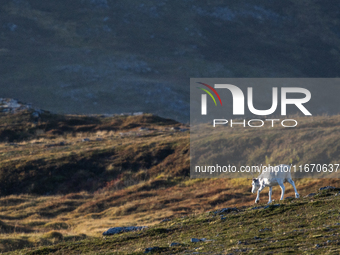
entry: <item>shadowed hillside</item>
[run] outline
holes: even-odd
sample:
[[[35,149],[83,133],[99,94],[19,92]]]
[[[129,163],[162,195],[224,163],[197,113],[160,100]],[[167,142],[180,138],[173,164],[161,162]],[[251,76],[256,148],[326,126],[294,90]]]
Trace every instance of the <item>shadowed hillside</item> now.
[[[337,77],[339,62],[339,3],[316,0],[280,1],[189,0],[159,1],[144,0],[137,3],[133,1],[92,0],[54,1],[30,0],[1,0],[0,11],[0,80],[1,84],[0,95],[30,102],[41,108],[60,113],[113,113],[143,111],[174,119],[186,123],[189,119],[189,78],[194,77]]]
[[[65,194],[84,191],[93,192],[100,190],[117,190],[149,181],[156,181],[147,190],[156,188],[160,185],[173,186],[189,178],[189,127],[175,121],[148,114],[132,116],[125,115],[109,116],[101,116],[59,115],[30,108],[26,109],[23,105],[13,113],[4,112],[0,113],[0,179],[0,195],[20,194],[24,193],[44,195],[49,194]],[[249,128],[236,129],[223,127],[217,128],[212,132],[202,132],[193,135],[192,144],[196,149],[192,157],[197,162],[196,155],[204,155],[205,161],[213,163],[216,157],[226,157],[226,165],[276,165],[283,162],[297,165],[312,163],[327,163],[337,164],[339,160],[339,142],[338,135],[340,116],[324,117],[319,116],[311,118],[297,117],[299,124],[294,130],[281,127],[272,128],[268,127],[260,131]],[[223,140],[229,147],[222,148],[218,145]]]

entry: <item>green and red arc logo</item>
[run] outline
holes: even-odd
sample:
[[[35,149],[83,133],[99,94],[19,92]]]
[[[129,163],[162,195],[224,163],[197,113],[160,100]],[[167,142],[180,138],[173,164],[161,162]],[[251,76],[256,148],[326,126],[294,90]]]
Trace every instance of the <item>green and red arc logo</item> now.
[[[200,82],[196,82],[198,83],[205,86],[210,89],[212,90],[219,100],[219,101],[222,107],[222,102],[220,97],[216,90],[211,86],[207,84]],[[217,106],[217,104],[215,99],[211,92],[206,89],[199,87],[197,87],[197,88],[202,90],[206,92],[213,100],[216,106]]]

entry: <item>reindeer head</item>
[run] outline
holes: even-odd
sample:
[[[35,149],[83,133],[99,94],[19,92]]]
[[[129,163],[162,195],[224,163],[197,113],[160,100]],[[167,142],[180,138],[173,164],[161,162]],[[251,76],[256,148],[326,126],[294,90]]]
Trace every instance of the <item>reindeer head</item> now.
[[[259,189],[260,185],[259,180],[257,178],[253,178],[252,181],[252,188],[251,192],[254,193]]]

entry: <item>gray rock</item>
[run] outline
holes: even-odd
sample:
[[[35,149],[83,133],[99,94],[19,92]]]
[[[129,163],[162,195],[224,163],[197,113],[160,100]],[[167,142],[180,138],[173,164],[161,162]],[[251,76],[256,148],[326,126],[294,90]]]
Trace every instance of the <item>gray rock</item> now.
[[[223,208],[213,212],[216,214],[227,213],[233,212],[233,211],[237,212],[240,210],[235,207],[233,208]]]
[[[144,253],[150,253],[148,252],[158,251],[159,249],[159,247],[148,247],[150,248],[146,248]]]
[[[264,209],[266,207],[264,206],[258,206],[260,207],[255,207],[250,210]]]
[[[327,187],[323,187],[319,189],[319,191],[326,190],[331,190],[338,189],[332,186],[325,186]]]
[[[317,194],[315,193],[311,193],[305,196],[304,197],[304,198],[311,197],[315,196]]]
[[[202,239],[192,238],[191,237],[191,242],[194,243],[200,242],[201,240]]]
[[[269,228],[262,228],[264,229],[260,229],[259,232],[270,231],[272,230]]]
[[[117,227],[111,228],[104,232],[103,233],[104,237],[106,235],[111,235],[118,234],[123,232],[127,232],[143,230],[144,229],[148,227],[144,226],[132,226],[130,227]]]
[[[200,242],[212,242],[216,240],[209,240],[206,238],[196,239],[198,238],[191,238],[191,242],[195,243]]]
[[[87,142],[91,140],[89,138],[85,138],[80,141],[85,142]]]
[[[182,245],[179,243],[174,242],[170,244],[169,247],[180,246]]]
[[[316,244],[315,247],[317,248],[322,247],[318,244]]]
[[[279,204],[275,204],[273,205],[268,205],[263,208],[264,209],[266,209],[270,207],[273,208],[274,207],[278,207],[281,205]]]

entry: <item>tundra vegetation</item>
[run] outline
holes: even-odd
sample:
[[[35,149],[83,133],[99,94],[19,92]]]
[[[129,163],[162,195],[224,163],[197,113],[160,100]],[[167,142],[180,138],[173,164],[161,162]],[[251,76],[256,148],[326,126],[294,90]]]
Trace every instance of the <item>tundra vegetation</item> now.
[[[254,196],[250,191],[251,179],[189,179],[189,128],[172,120],[146,114],[135,116],[98,116],[60,115],[43,112],[38,116],[29,109],[13,113],[0,113],[0,251],[12,254],[92,254],[118,252],[125,254],[142,254],[148,248],[157,247],[152,252],[169,254],[199,252],[230,253],[238,254],[243,251],[266,254],[282,252],[325,254],[338,253],[340,222],[339,197],[336,189],[319,192],[319,188],[327,185],[337,187],[338,179],[296,179],[295,183],[301,198],[279,201],[279,186],[273,188],[273,203],[266,208],[266,194],[262,195],[261,203],[254,208]],[[296,117],[299,122],[299,132],[283,128],[254,131],[250,128],[243,128],[241,133],[226,127],[224,135],[231,147],[225,151],[232,164],[241,158],[260,163],[291,162],[301,163],[313,159],[339,163],[340,144],[339,139],[340,116],[319,116],[312,122],[308,119]],[[111,227],[148,226],[145,230],[102,237],[102,233]],[[286,186],[285,197],[294,197],[294,191],[291,186]],[[295,149],[289,148],[291,141],[298,145]],[[226,207],[238,209],[217,211]],[[191,238],[197,238],[199,242],[191,242]],[[169,247],[172,242],[180,244]],[[204,142],[209,143],[208,136]],[[317,194],[306,197],[310,193]]]

